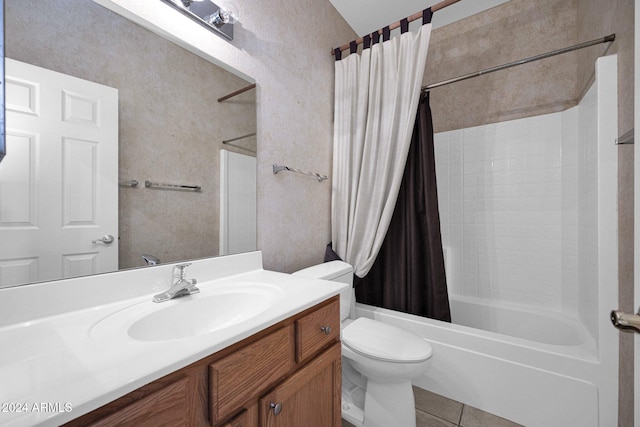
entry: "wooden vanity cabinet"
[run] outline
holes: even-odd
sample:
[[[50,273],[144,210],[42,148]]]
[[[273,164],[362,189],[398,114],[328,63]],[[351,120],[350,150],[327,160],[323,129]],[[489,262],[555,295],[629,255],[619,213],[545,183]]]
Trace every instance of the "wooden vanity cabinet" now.
[[[336,296],[199,361],[146,385],[108,404],[70,422],[66,426],[184,426],[235,427],[292,426],[328,427],[341,425],[341,369],[339,300]]]
[[[227,356],[214,362],[209,365],[210,385],[210,400],[211,420],[215,424],[233,415],[242,404],[248,401],[256,400],[264,393],[288,375],[295,367],[293,348],[294,342],[293,325],[288,325],[251,344],[247,345]]]
[[[258,427],[258,415],[257,413],[258,409],[256,404],[251,410],[245,410],[243,411],[232,419],[224,423],[222,427]]]
[[[296,427],[303,426],[324,427],[341,426],[341,413],[340,409],[341,389],[340,379],[341,371],[341,348],[340,343],[335,343],[331,348],[325,351],[260,399],[260,426],[269,427]]]

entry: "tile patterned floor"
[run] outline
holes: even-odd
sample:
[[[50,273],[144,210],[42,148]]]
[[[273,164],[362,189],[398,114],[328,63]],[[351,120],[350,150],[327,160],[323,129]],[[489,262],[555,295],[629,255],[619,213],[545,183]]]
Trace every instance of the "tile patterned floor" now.
[[[521,427],[520,425],[470,406],[421,389],[414,387],[416,410],[417,427]],[[342,427],[353,427],[351,424],[343,420]]]

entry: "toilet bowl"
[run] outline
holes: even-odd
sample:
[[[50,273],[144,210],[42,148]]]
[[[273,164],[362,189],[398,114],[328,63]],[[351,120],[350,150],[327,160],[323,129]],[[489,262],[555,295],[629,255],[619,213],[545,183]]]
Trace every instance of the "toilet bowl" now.
[[[293,274],[303,277],[337,281],[349,284],[349,288],[340,293],[341,331],[343,368],[342,373],[342,417],[358,427],[416,427],[415,404],[411,380],[425,373],[431,364],[432,348],[426,341],[410,332],[392,325],[366,318],[350,319],[355,313],[355,299],[353,295],[353,270],[349,264],[339,261],[333,261],[298,271]]]

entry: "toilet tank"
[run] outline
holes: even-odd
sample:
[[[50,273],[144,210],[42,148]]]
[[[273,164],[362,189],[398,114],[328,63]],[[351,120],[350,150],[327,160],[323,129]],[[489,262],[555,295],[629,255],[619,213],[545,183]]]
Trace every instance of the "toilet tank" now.
[[[353,269],[351,265],[342,261],[332,261],[312,266],[296,272],[293,275],[302,277],[320,279],[345,283],[350,286],[340,293],[340,303],[341,321],[349,317],[349,313],[351,308],[353,297]]]

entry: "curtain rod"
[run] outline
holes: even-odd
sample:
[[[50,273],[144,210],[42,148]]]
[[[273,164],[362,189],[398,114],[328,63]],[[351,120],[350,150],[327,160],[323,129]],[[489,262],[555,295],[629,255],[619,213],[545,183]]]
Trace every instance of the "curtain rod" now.
[[[216,101],[221,102],[238,95],[252,89],[256,88],[256,84],[255,83],[247,86],[243,88],[229,94],[220,98]]]
[[[251,133],[237,137],[225,140],[222,141],[223,144],[226,144],[235,141],[251,137],[258,135],[256,134],[258,133],[255,132]]]
[[[430,11],[435,12],[460,1],[461,0],[444,0],[432,6]],[[413,14],[406,18],[408,22],[411,22],[418,19],[422,18],[423,14],[423,11],[420,11]],[[401,26],[401,21],[397,21],[389,25],[389,29],[393,30]],[[339,47],[340,51],[344,51],[350,48],[350,43],[346,43]],[[362,44],[364,40],[362,37],[355,39],[356,44]],[[382,29],[374,31],[382,35]],[[335,55],[335,49],[331,49],[331,55]]]
[[[512,67],[543,59],[595,45],[615,41],[615,34],[611,34],[611,35],[601,38],[560,49],[520,60],[494,67],[471,73],[436,83],[427,85],[421,88],[421,92],[427,92],[435,88],[457,82],[476,77],[486,74]]]

